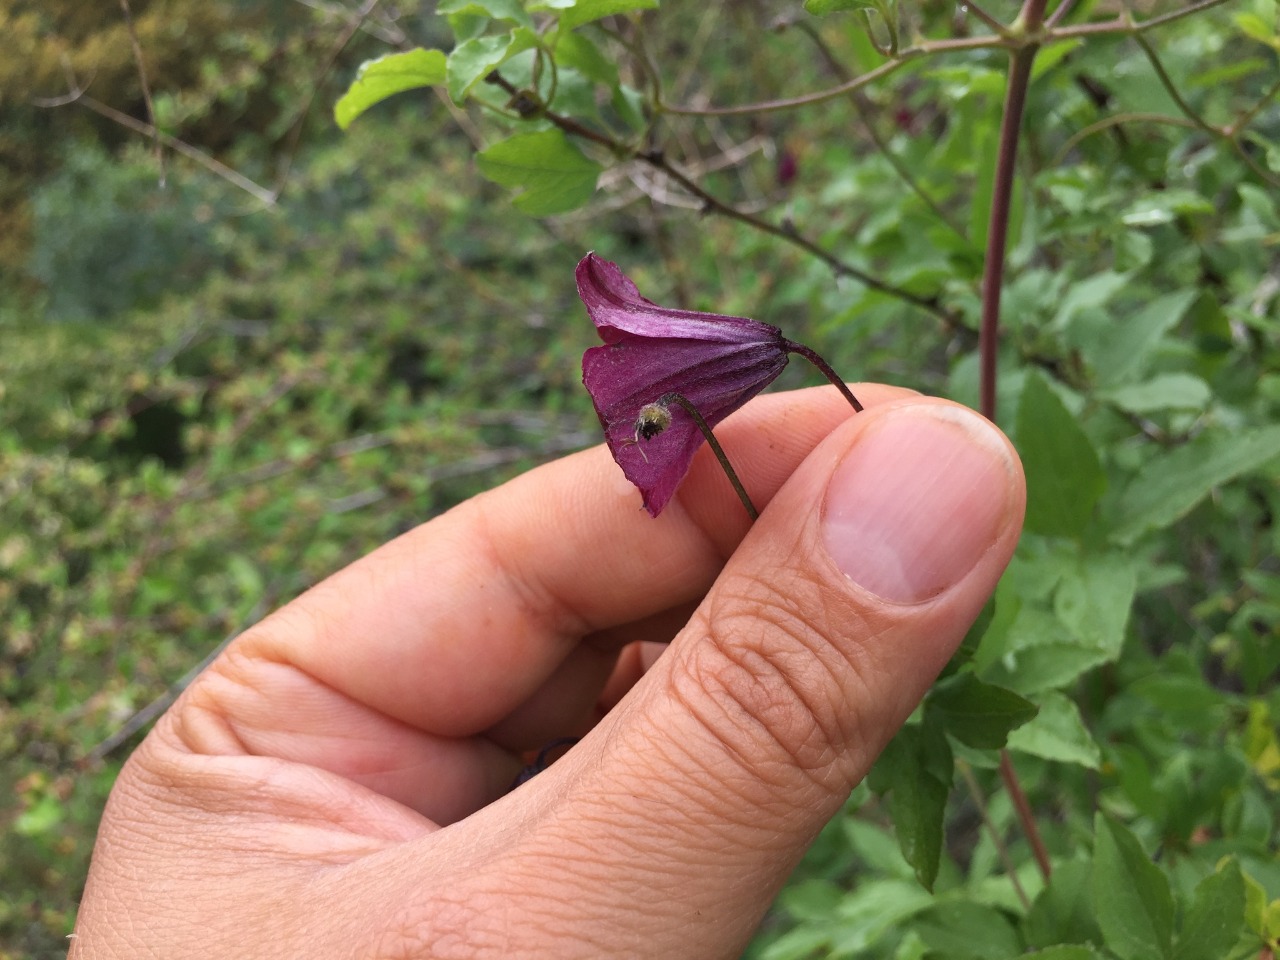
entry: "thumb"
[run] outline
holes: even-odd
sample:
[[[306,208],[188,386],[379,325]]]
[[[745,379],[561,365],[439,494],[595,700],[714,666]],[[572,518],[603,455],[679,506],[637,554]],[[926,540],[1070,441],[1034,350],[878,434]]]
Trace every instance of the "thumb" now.
[[[731,559],[687,627],[629,696],[570,754],[532,784],[543,795],[541,823],[518,844],[520,857],[555,864],[540,873],[581,889],[559,891],[574,909],[558,929],[587,943],[612,943],[614,955],[736,957],[789,872],[923,695],[988,599],[1018,540],[1025,498],[1021,468],[1009,442],[980,415],[950,402],[912,397],[853,416],[815,449],[780,490]]]

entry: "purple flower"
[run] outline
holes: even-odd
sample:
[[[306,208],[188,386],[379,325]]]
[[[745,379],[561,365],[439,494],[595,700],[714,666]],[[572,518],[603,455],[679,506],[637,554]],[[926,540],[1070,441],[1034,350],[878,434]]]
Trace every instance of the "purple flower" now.
[[[641,490],[644,508],[655,518],[675,493],[704,437],[693,417],[672,395],[684,399],[712,428],[766,387],[783,369],[794,346],[776,327],[749,319],[661,307],[642,297],[632,281],[614,264],[591,253],[581,260],[576,269],[578,292],[606,345],[588,349],[583,355],[583,379],[603,427],[608,446],[627,478]]]

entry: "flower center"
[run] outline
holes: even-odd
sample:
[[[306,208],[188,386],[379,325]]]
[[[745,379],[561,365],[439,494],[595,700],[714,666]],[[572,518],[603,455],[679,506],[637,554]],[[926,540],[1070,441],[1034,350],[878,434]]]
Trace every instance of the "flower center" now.
[[[635,442],[651,439],[661,433],[672,424],[672,416],[668,407],[660,402],[645,404],[640,410],[635,423]]]

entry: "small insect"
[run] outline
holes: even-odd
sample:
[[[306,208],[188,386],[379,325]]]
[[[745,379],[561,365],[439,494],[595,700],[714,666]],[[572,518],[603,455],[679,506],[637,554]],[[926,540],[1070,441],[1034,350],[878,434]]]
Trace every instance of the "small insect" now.
[[[622,446],[639,445],[642,440],[649,440],[659,435],[672,424],[672,415],[668,407],[659,401],[644,405],[640,410],[635,422],[634,439],[623,441]],[[647,464],[648,461],[642,446],[639,451]]]

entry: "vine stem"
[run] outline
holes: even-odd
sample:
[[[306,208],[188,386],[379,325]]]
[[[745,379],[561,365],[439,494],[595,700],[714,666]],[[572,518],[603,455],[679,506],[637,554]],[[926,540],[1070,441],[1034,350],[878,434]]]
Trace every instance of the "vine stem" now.
[[[1019,138],[1033,64],[1040,47],[1038,36],[1042,34],[1047,0],[1026,0],[1012,28],[1025,39],[1011,53],[1009,75],[1000,131],[982,283],[982,306],[979,336],[981,413],[994,422],[996,417],[997,397],[996,383],[1001,295]],[[1001,779],[1010,796],[1022,830],[1029,842],[1042,875],[1047,882],[1051,873],[1050,860],[1027,797],[1007,750],[1002,750],[1000,762]]]
[[[981,388],[980,407],[982,414],[994,422],[996,418],[996,382],[1000,309],[1006,248],[1020,130],[1031,72],[1038,46],[1029,44],[1016,50],[1012,55],[999,140],[981,292],[982,309],[979,342]],[[1044,0],[1028,0],[1028,5],[1037,4],[1043,10]]]
[[[823,358],[811,349],[797,342],[785,340],[785,345],[788,352],[798,355],[812,363],[838,389],[853,408],[855,412],[862,412],[864,408],[847,386],[843,380]]]
[[[677,168],[661,149],[636,150],[569,117],[544,108],[538,113],[541,117],[568,134],[600,145],[619,157],[629,157],[643,161],[663,173],[704,205],[704,210],[739,222],[798,247],[826,264],[839,276],[852,277],[867,287],[915,306],[951,325],[953,318],[937,296],[926,297],[878,279],[825,249],[816,242],[783,225],[773,223],[719,199]],[[519,93],[518,89],[498,72],[493,70],[485,79],[513,96]]]
[[[662,396],[657,402],[663,405],[676,404],[690,416],[704,437],[720,464],[752,521],[759,519],[759,514],[722,447],[710,427],[695,406],[681,394],[673,392]]]

